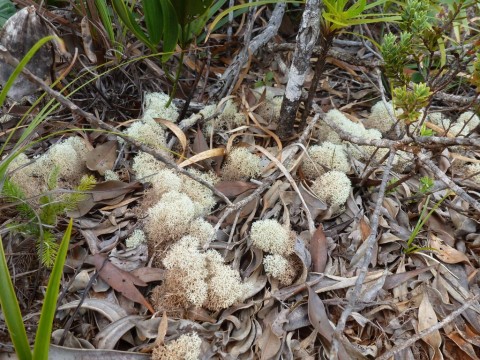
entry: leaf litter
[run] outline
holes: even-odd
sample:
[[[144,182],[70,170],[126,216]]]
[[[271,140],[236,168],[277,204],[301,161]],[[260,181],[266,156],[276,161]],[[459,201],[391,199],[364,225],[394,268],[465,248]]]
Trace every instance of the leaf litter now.
[[[153,126],[145,116],[142,121],[164,137],[152,138],[139,131],[137,139],[204,180],[232,202],[228,205],[210,190],[161,163],[124,141],[96,135],[82,134],[91,149],[82,160],[84,167],[101,179],[68,214],[76,219],[76,236],[71,246],[57,319],[59,332],[55,338],[69,337],[69,344],[94,351],[95,356],[109,356],[112,349],[141,353],[168,346],[194,334],[200,338],[201,358],[256,359],[376,358],[417,334],[437,324],[478,292],[478,214],[473,214],[467,202],[455,194],[450,195],[430,216],[414,240],[419,250],[408,254],[406,246],[424,206],[433,207],[420,192],[420,174],[415,173],[385,196],[379,207],[378,230],[367,272],[351,313],[340,336],[335,332],[343,311],[348,307],[368,249],[368,240],[372,233],[372,216],[379,196],[377,191],[385,169],[374,155],[367,160],[353,156],[355,146],[348,149],[349,177],[354,184],[342,206],[336,207],[313,191],[313,179],[308,178],[302,168],[307,158],[307,146],[318,141],[322,119],[295,143],[282,142],[275,133],[278,101],[283,92],[277,87],[253,89],[251,76],[247,72],[242,84],[234,94],[220,101],[221,114],[187,127],[156,113]],[[480,354],[480,305],[477,300],[470,308],[442,327],[424,336],[412,346],[400,350],[394,358],[436,359],[478,358]],[[363,119],[371,108],[345,101],[350,96],[360,101],[376,91],[361,86],[352,90],[338,83],[325,80],[318,95],[325,104],[331,98],[349,119]],[[251,236],[254,223],[270,219],[285,228],[294,239],[291,252],[275,254],[256,245]],[[332,57],[330,72],[368,82],[363,69]],[[446,151],[438,161],[438,167],[447,172],[456,161],[477,163],[478,154],[461,155]],[[158,224],[149,223],[156,213],[150,210],[168,195],[189,194],[173,208],[164,203]],[[237,148],[246,149],[252,157],[243,159],[237,171],[223,179]],[[478,183],[458,178],[463,187],[478,198]],[[438,202],[446,193],[438,182],[431,202]],[[285,286],[279,273],[290,270],[291,282]],[[17,263],[20,280],[29,268]],[[179,285],[190,297],[170,291]],[[329,171],[332,163],[318,165],[321,172]],[[396,170],[392,174],[396,179],[410,173]],[[185,237],[192,246],[178,246]],[[285,76],[277,69],[275,75],[279,80]],[[148,173],[138,177],[140,168]],[[13,252],[23,249],[16,243]]]

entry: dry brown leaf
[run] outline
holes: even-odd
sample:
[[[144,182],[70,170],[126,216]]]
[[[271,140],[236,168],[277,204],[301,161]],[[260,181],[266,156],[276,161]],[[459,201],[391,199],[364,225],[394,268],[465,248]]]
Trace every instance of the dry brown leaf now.
[[[100,175],[104,175],[106,170],[112,170],[116,160],[117,156],[116,152],[117,150],[117,141],[112,140],[98,146],[87,154],[86,161],[86,165],[89,170],[93,171],[97,171]]]
[[[180,127],[171,121],[163,119],[155,119],[156,122],[161,124],[163,125],[173,132],[178,139],[182,147],[182,156],[184,155],[187,147],[187,139],[184,133],[180,128]]]
[[[308,314],[310,322],[312,325],[326,341],[324,345],[325,347],[330,348],[332,341],[333,337],[334,329],[330,323],[323,303],[317,294],[313,291],[311,287],[308,287]],[[346,352],[342,344],[340,342],[338,349],[338,359],[346,360],[351,358]]]
[[[465,262],[471,265],[469,260],[467,256],[463,253],[443,243],[440,238],[430,233],[430,246],[435,249],[434,255],[442,261],[449,264],[454,264],[458,263]]]
[[[210,149],[203,152],[195,155],[184,161],[177,166],[181,167],[185,167],[204,160],[209,159],[220,156],[222,156],[226,153],[224,148],[216,148],[214,149]]]
[[[327,262],[328,258],[327,254],[328,250],[326,237],[323,230],[323,226],[320,224],[314,233],[310,242],[310,250],[312,261],[312,268],[313,272],[317,272],[321,273],[324,272]]]
[[[434,325],[437,324],[438,320],[434,310],[429,300],[428,294],[424,292],[423,298],[420,304],[418,311],[418,331],[420,332],[424,330],[429,328]],[[439,331],[437,330],[421,338],[430,346],[434,353],[430,358],[433,359],[444,359],[440,351],[440,346],[442,342],[442,339]]]
[[[150,304],[140,292],[135,285],[142,286],[147,286],[147,283],[146,283],[135,276],[114,266],[106,257],[98,253],[93,255],[94,264],[99,274],[100,278],[110,285],[114,289],[127,298],[133,301],[143,305],[153,314],[155,312],[153,308]]]
[[[476,360],[480,358],[476,355],[476,354],[474,349],[472,345],[463,339],[458,332],[454,331],[454,332],[447,334],[448,338],[449,338],[460,348],[463,353],[461,358],[467,360]]]
[[[239,181],[221,181],[215,184],[215,188],[222,193],[229,199],[233,198],[243,193],[248,190],[255,189],[259,186],[251,182]]]
[[[164,311],[162,317],[162,318],[159,324],[157,337],[155,341],[155,346],[160,346],[164,345],[164,342],[168,327],[168,318],[166,312],[167,311]]]

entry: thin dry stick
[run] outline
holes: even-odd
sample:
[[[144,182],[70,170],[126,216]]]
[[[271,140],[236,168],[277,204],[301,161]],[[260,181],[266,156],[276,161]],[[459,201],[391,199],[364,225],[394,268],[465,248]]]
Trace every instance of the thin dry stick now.
[[[267,25],[263,31],[249,42],[247,41],[244,49],[237,54],[216,84],[208,90],[211,97],[215,97],[217,100],[229,95],[235,85],[236,79],[238,79],[239,74],[247,59],[248,54],[253,54],[260,48],[269,42],[272,37],[276,35],[282,21],[286,6],[286,4],[282,2],[278,2],[273,11],[270,19]],[[221,88],[219,89],[219,84],[221,84]]]
[[[423,151],[417,154],[419,160],[433,172],[435,176],[439,179],[459,196],[473,207],[476,211],[480,213],[480,203],[473,198],[469,195],[461,188],[450,179],[434,164],[426,154]]]
[[[369,236],[366,241],[366,246],[365,250],[364,261],[362,265],[352,293],[349,299],[348,303],[341,316],[337,324],[333,338],[332,350],[333,358],[337,358],[339,342],[349,316],[354,309],[359,296],[360,292],[368,271],[368,267],[371,261],[373,254],[373,249],[376,242],[380,214],[385,194],[385,190],[388,182],[390,171],[392,167],[396,150],[392,149],[386,165],[384,171],[378,195],[378,197],[371,220],[371,231]]]
[[[180,173],[187,176],[200,183],[212,191],[216,195],[222,199],[227,205],[231,204],[230,200],[222,193],[217,190],[211,184],[180,167],[172,161],[166,158],[158,151],[149,147],[138,141],[120,132],[114,127],[107,124],[90,113],[83,110],[76,105],[60,93],[51,88],[41,79],[35,75],[26,68],[21,71],[27,79],[35,83],[48,94],[54,98],[73,113],[84,118],[93,126],[98,127],[115,134],[136,147],[140,150],[149,154],[159,161],[163,163],[169,168],[174,169]],[[14,67],[18,65],[19,61],[12,56],[3,46],[0,46],[0,58],[10,65]]]
[[[377,358],[377,360],[387,360],[397,354],[401,351],[409,347],[419,340],[435,331],[436,331],[443,327],[447,324],[451,322],[475,303],[479,298],[480,294],[477,294],[456,310],[452,312],[446,317],[441,321],[434,325],[420,332],[406,341],[394,347],[384,354]]]

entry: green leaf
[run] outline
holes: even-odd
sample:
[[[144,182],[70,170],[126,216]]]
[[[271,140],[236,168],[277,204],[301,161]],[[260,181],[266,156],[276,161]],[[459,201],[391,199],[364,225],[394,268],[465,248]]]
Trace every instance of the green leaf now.
[[[9,0],[0,0],[0,27],[2,27],[9,18],[16,13],[16,9],[13,3]]]
[[[113,23],[112,18],[111,20],[108,4],[107,6],[106,0],[95,0],[95,4],[98,11],[99,16],[106,31],[110,41],[112,45],[116,42],[115,36],[112,23]]]
[[[162,55],[162,61],[168,60],[171,56],[176,47],[178,41],[179,35],[179,25],[176,12],[170,0],[160,0],[162,8],[163,16],[163,27],[164,34],[163,45],[163,50],[166,54]]]
[[[20,360],[28,360],[32,359],[32,355],[22,317],[12,281],[11,280],[1,238],[0,236],[0,302],[2,310],[9,333],[17,355]]]
[[[50,340],[57,303],[58,294],[63,272],[64,265],[68,249],[73,223],[73,219],[71,219],[62,240],[52,272],[47,286],[47,290],[43,304],[35,341],[33,356],[34,360],[48,360],[48,355],[50,343]]]
[[[207,12],[212,4],[213,0],[174,0],[172,3],[173,6],[177,15],[178,21],[181,26],[184,27],[189,23],[193,21],[197,17]]]
[[[136,22],[133,14],[128,8],[123,0],[111,0],[115,11],[117,13],[121,20],[127,27],[136,37],[146,45],[152,49],[156,49],[155,48],[154,44],[152,44],[147,36]]]
[[[151,42],[157,46],[161,39],[165,28],[164,23],[164,18],[163,18],[161,0],[142,0],[144,15],[149,37]],[[161,19],[163,19],[162,23]]]

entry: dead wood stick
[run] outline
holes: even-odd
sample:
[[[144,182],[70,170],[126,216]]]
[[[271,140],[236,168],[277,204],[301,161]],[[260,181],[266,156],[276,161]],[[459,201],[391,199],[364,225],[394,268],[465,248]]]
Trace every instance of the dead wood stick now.
[[[231,204],[230,200],[222,193],[209,183],[180,167],[174,162],[166,158],[160,152],[145,145],[139,141],[120,132],[114,127],[97,118],[92,114],[81,109],[70,100],[60,93],[51,88],[41,79],[35,75],[26,68],[23,68],[22,73],[27,79],[36,84],[49,95],[56,99],[61,104],[71,111],[71,112],[84,118],[93,126],[98,127],[115,134],[136,147],[140,150],[149,154],[159,161],[163,163],[169,168],[174,169],[180,173],[187,176],[203,185],[213,192],[217,196],[221,198],[227,205]],[[19,61],[10,54],[7,49],[0,45],[0,58],[11,66],[15,67],[18,65]]]
[[[396,151],[392,149],[388,158],[384,171],[381,184],[379,190],[378,196],[371,219],[371,229],[370,234],[366,241],[366,246],[364,256],[364,260],[359,272],[354,288],[349,298],[348,304],[343,311],[335,329],[333,337],[332,351],[333,357],[331,358],[337,358],[339,346],[341,340],[341,336],[345,327],[348,318],[354,309],[361,291],[361,289],[368,272],[368,267],[372,259],[374,246],[377,240],[377,234],[379,223],[379,218],[385,194],[385,190],[388,182],[390,170],[391,170]]]
[[[459,308],[451,313],[441,321],[434,325],[420,332],[414,336],[407,340],[401,344],[395,346],[387,352],[376,359],[378,360],[387,360],[397,354],[401,351],[409,347],[419,340],[443,327],[447,324],[451,322],[475,303],[479,299],[480,295],[479,293],[469,300],[468,300]]]
[[[468,193],[456,184],[443,173],[440,168],[438,168],[428,156],[427,156],[423,151],[417,154],[419,160],[434,173],[434,175],[438,178],[453,191],[460,197],[468,203],[480,214],[480,203],[469,195]]]

